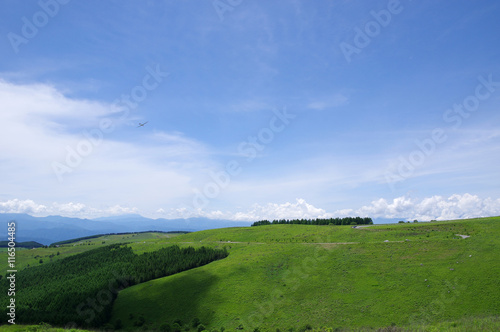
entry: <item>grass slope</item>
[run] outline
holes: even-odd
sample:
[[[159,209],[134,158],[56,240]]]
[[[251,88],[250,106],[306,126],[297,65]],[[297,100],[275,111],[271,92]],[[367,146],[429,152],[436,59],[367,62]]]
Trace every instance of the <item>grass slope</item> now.
[[[231,228],[198,232],[152,242],[154,246],[176,243],[181,245],[227,247],[230,253],[226,259],[189,271],[137,285],[120,292],[113,309],[112,323],[119,318],[127,329],[135,330],[134,321],[141,316],[145,318],[147,328],[154,329],[165,323],[172,325],[177,318],[186,323],[197,317],[209,328],[225,328],[231,331],[240,326],[245,331],[272,331],[309,326],[316,327],[379,327],[395,325],[405,327],[436,326],[447,330],[449,324],[468,324],[475,321],[484,322],[490,326],[498,326],[497,316],[500,311],[500,262],[500,217],[445,222],[383,225],[353,229],[347,226],[272,225],[247,228]],[[147,250],[148,244],[134,243],[135,250]],[[466,240],[455,234],[470,235]]]
[[[62,245],[55,247],[28,249],[16,246],[16,266],[17,270],[21,270],[27,267],[50,263],[59,259],[80,253],[103,246],[118,243],[130,242],[132,247],[137,249],[136,252],[141,253],[147,251],[153,251],[165,246],[164,240],[180,235],[177,233],[163,233],[149,232],[147,233],[139,233],[120,235],[107,235],[99,237],[68,244]],[[5,272],[8,268],[7,252],[6,248],[0,248],[0,270]],[[41,258],[44,263],[39,263]]]

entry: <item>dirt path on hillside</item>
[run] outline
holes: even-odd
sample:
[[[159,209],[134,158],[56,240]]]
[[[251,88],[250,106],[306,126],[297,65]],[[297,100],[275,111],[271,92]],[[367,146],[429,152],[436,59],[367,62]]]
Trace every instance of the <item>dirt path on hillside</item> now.
[[[175,243],[191,244],[198,243],[204,243],[204,242],[208,243],[212,243],[231,244],[239,244],[243,243],[260,244],[265,244],[267,243],[257,242],[248,242],[228,241],[202,241],[194,242],[196,241],[192,241],[190,242],[172,242]]]
[[[358,244],[361,242],[327,242],[319,243],[313,242],[309,242],[307,243],[302,243],[306,245],[308,244],[325,245],[337,245],[337,244],[341,245]]]
[[[454,234],[457,236],[463,237],[461,238],[464,239],[471,237],[468,235]]]
[[[257,242],[247,242],[249,241],[245,242],[231,241],[214,241],[217,243],[226,243],[237,244],[244,243],[261,244],[265,244],[267,243]]]
[[[358,244],[362,242],[271,242],[267,243],[259,242],[249,242],[227,241],[208,241],[205,243],[210,243],[233,244],[288,244],[292,244],[315,245],[321,245],[327,247],[338,245],[345,245]],[[402,240],[394,241],[385,240],[384,243],[398,243],[407,242]],[[176,243],[190,244],[199,243],[203,243],[203,241],[196,242],[192,241],[190,242],[178,242]],[[367,243],[380,243],[377,241],[373,242],[364,242]]]

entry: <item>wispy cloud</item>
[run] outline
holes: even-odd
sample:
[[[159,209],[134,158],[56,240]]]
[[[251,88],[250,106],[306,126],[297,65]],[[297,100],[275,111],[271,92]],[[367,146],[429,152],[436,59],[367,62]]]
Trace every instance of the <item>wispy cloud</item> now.
[[[229,107],[231,111],[236,112],[249,112],[264,111],[268,111],[272,108],[271,104],[263,101],[251,100],[243,100]]]
[[[221,20],[211,1],[128,2],[119,6],[112,2],[73,2],[61,8],[56,19],[21,47],[21,53],[0,52],[0,124],[0,176],[1,200],[32,201],[51,209],[82,214],[118,206],[148,214],[230,216],[276,216],[283,203],[296,214],[361,212],[360,205],[377,212],[368,202],[386,199],[389,213],[410,210],[416,203],[405,195],[410,191],[423,197],[450,197],[455,193],[468,193],[482,197],[496,197],[500,174],[497,166],[500,162],[498,125],[499,87],[498,60],[499,5],[488,2],[461,2],[452,7],[445,2],[402,1],[388,23],[388,2],[318,1],[223,1],[231,5]],[[235,160],[241,169],[202,212],[191,208],[194,191],[209,188],[213,175],[223,171]],[[39,7],[16,2],[0,14],[0,29],[23,34],[23,17],[30,19]],[[297,116],[285,129],[272,121],[276,109],[284,107]],[[421,148],[423,140],[431,139],[434,128],[442,128],[448,138],[434,147]],[[348,64],[340,47],[343,41],[363,50]],[[386,172],[407,174],[401,181],[386,181]],[[404,172],[401,158],[413,161],[414,171]],[[113,125],[111,131],[99,130],[103,120]],[[150,121],[145,128],[136,129],[138,121]],[[44,209],[23,203],[34,212]],[[396,197],[404,197],[401,202],[391,202]],[[415,210],[411,215],[427,215]],[[3,45],[10,47],[6,37]],[[417,158],[427,151],[423,160]]]
[[[18,85],[2,81],[0,85],[0,99],[5,101],[0,118],[4,128],[0,134],[0,151],[2,159],[0,180],[4,189],[14,197],[24,197],[46,202],[57,200],[62,194],[68,198],[86,197],[87,203],[102,201],[112,205],[130,201],[142,205],[155,205],[154,201],[161,201],[190,196],[192,181],[200,171],[210,165],[208,149],[205,145],[178,132],[155,131],[151,134],[141,134],[122,122],[115,122],[115,131],[92,137],[92,131],[98,127],[99,120],[108,115],[111,120],[116,111],[110,104],[93,101],[69,98],[53,87],[41,84],[33,85]],[[58,182],[53,165],[63,165],[63,180]],[[130,131],[129,135],[123,135],[123,130]],[[36,213],[41,208],[32,207]]]
[[[333,108],[345,105],[348,103],[348,97],[342,94],[336,94],[330,97],[327,97],[313,101],[310,102],[307,106],[308,109],[317,110],[321,111],[324,110]]]

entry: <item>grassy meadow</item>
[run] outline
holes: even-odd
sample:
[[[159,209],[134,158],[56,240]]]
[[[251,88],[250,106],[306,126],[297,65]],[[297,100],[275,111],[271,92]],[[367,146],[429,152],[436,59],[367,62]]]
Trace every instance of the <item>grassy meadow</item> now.
[[[45,257],[59,251],[54,260],[111,243],[126,242],[138,253],[155,250],[173,244],[183,246],[225,248],[230,252],[228,257],[201,267],[136,285],[121,291],[114,304],[110,326],[115,326],[119,320],[122,329],[132,331],[142,330],[157,331],[180,325],[183,331],[197,331],[192,326],[193,319],[197,319],[210,331],[287,331],[315,330],[320,331],[369,331],[381,329],[387,331],[500,331],[500,245],[500,217],[437,222],[382,225],[353,228],[345,226],[274,225],[210,230],[180,235],[147,233],[133,236],[112,236],[89,240],[94,244],[76,243],[56,248],[44,248],[18,251],[18,265],[37,264],[36,255]],[[3,326],[0,330],[17,331],[11,327]],[[0,252],[2,263],[7,260],[5,253]],[[456,234],[471,236],[464,239]]]
[[[131,287],[121,292],[115,302],[112,320],[120,319],[126,327],[133,329],[136,316],[142,316],[151,329],[165,323],[172,325],[176,319],[188,323],[196,316],[209,328],[218,328],[268,331],[327,327],[377,328],[386,326],[413,327],[430,325],[472,317],[494,317],[500,313],[500,270],[499,253],[500,217],[446,222],[398,224],[353,228],[346,226],[271,225],[248,228],[231,228],[192,233],[172,238],[168,242],[186,245],[226,246],[231,254],[227,258],[196,269]],[[465,239],[455,234],[471,236]]]

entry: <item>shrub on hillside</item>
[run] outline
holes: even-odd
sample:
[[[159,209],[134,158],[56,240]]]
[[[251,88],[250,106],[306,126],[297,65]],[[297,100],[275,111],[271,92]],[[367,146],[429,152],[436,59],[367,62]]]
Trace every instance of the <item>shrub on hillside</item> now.
[[[159,329],[160,329],[161,332],[171,332],[172,330],[172,329],[169,324],[165,323],[166,324],[162,324]]]
[[[182,330],[182,328],[180,324],[176,322],[176,323],[173,324],[172,328],[173,332],[181,332]]]

